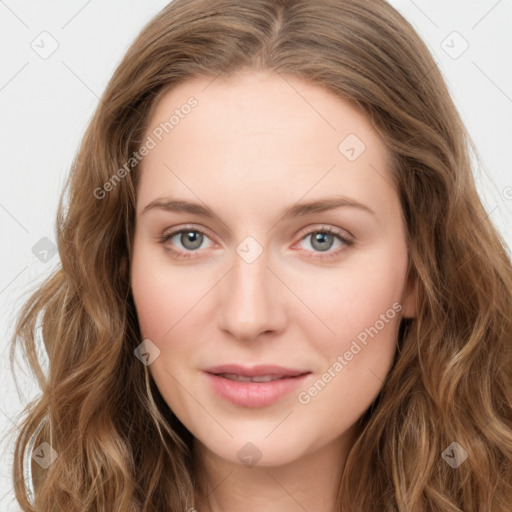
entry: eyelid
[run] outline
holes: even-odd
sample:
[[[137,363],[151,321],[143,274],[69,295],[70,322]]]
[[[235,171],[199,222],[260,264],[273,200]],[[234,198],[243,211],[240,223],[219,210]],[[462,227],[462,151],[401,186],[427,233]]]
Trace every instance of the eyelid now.
[[[308,235],[315,232],[320,232],[327,231],[337,235],[342,238],[349,239],[353,241],[355,238],[351,233],[344,229],[339,228],[335,226],[324,224],[317,224],[301,229],[297,235],[302,240],[304,236]]]
[[[342,255],[356,244],[356,240],[354,236],[347,231],[337,227],[328,225],[312,225],[314,226],[309,226],[300,231],[298,235],[299,240],[292,246],[292,249],[310,236],[315,233],[327,233],[338,239],[341,246],[333,250],[321,251],[314,251],[306,250],[306,252],[314,254],[314,256],[308,256],[308,259],[320,262],[327,262],[342,257]]]
[[[163,236],[170,234],[174,235],[180,232],[189,230],[190,231],[197,231],[207,235],[211,238],[214,238],[210,233],[208,229],[198,225],[192,224],[185,224],[171,227],[164,230]]]
[[[334,226],[323,224],[318,224],[310,226],[301,229],[295,236],[300,238],[299,242],[305,236],[315,232],[327,231],[332,232],[344,238],[354,239],[355,238],[349,231]],[[157,238],[161,238],[170,235],[174,236],[179,233],[186,230],[197,231],[207,236],[211,239],[215,241],[215,236],[212,236],[206,228],[192,224],[188,224],[170,229]]]
[[[327,232],[335,236],[346,246],[345,249],[339,249],[332,251],[321,252],[307,251],[318,255],[311,258],[319,260],[337,256],[347,248],[355,244],[355,238],[352,234],[345,230],[334,226],[328,225],[318,224],[308,226],[300,230],[296,236],[299,239],[294,243],[292,247],[303,241],[308,236],[314,233],[323,232]],[[157,237],[158,241],[163,244],[177,235],[183,232],[190,231],[195,231],[204,235],[217,244],[219,244],[206,228],[191,224],[187,224],[180,226],[170,228],[161,235]],[[173,248],[166,249],[179,257],[188,258],[194,258],[193,254],[201,252],[200,250],[190,251],[177,250]]]
[[[206,236],[215,243],[219,245],[214,236],[211,235],[209,231],[205,228],[201,227],[191,224],[186,225],[174,227],[164,231],[163,234],[157,236],[157,239],[162,242],[165,240],[169,240],[178,234],[188,231],[194,231]],[[193,251],[187,251],[192,253]]]

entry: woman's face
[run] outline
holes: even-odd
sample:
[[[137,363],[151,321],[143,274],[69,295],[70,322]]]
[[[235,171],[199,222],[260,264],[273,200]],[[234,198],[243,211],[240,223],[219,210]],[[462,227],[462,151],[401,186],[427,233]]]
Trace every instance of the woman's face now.
[[[133,294],[143,339],[148,339],[149,369],[157,387],[173,412],[209,453],[237,464],[282,465],[348,438],[356,422],[376,398],[392,365],[400,316],[415,316],[413,284],[407,277],[408,257],[400,204],[387,167],[387,150],[365,116],[330,92],[295,78],[256,72],[239,72],[230,78],[200,79],[184,83],[164,95],[152,115],[145,141],[148,149],[141,165],[131,277]]]

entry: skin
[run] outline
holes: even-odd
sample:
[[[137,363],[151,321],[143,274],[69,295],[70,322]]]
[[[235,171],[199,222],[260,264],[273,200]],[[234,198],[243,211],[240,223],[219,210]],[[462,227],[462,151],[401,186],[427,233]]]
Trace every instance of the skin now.
[[[356,436],[356,423],[377,396],[392,365],[400,317],[415,317],[414,284],[407,276],[408,256],[402,210],[387,167],[389,153],[366,117],[348,103],[324,89],[296,78],[246,70],[227,78],[199,78],[177,86],[162,97],[150,119],[147,135],[193,95],[199,103],[143,160],[137,194],[136,222],[131,270],[132,288],[143,339],[149,339],[161,352],[148,368],[165,401],[195,438],[194,451],[206,485],[210,487],[209,505],[198,500],[199,512],[336,510],[336,495],[345,460]],[[249,365],[268,363],[312,371],[303,386],[273,404],[255,409],[233,405],[213,392],[202,369],[227,362]],[[397,302],[403,310],[381,328],[324,388],[305,405],[298,400],[298,391],[308,390],[366,328],[372,326]],[[374,213],[347,206],[294,218],[281,218],[281,210],[291,204],[325,198],[343,194],[368,206]],[[209,206],[217,218],[155,208],[142,212],[151,201],[172,197]],[[356,134],[367,148],[352,162],[337,147],[350,134]],[[264,252],[250,264],[235,251],[246,236],[252,236]],[[158,238],[179,228],[202,229],[208,234],[195,245],[178,234],[161,244]],[[262,455],[253,467],[246,466],[236,454],[250,441]],[[351,247],[336,237],[315,245],[314,236],[328,227],[355,241]],[[165,249],[171,247],[192,257],[180,260]]]

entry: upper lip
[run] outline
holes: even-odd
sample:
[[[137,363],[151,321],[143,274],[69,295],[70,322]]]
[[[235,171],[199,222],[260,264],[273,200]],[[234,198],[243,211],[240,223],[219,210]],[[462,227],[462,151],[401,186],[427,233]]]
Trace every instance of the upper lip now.
[[[251,367],[232,364],[227,364],[208,368],[203,371],[213,374],[221,374],[226,373],[249,377],[273,375],[289,377],[298,376],[307,373],[311,373],[307,370],[303,370],[283,367],[275,365],[256,365]]]

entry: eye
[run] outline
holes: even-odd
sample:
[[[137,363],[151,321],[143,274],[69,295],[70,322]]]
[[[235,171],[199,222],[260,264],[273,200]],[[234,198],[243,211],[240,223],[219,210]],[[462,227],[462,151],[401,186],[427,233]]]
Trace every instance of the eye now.
[[[354,240],[346,235],[340,230],[329,227],[322,226],[319,228],[302,233],[302,237],[299,243],[310,238],[309,244],[312,249],[304,249],[316,253],[315,259],[326,259],[337,256],[348,248],[354,245]],[[171,253],[175,258],[184,259],[192,257],[193,253],[205,248],[203,245],[206,239],[211,240],[206,232],[200,229],[191,227],[186,227],[163,234],[158,240],[164,246],[165,250]],[[338,245],[335,251],[331,251],[336,241],[338,241]],[[176,245],[181,245],[182,249],[175,249]]]
[[[166,247],[164,248],[178,258],[190,258],[192,252],[195,252],[202,247],[203,243],[208,236],[204,231],[196,228],[183,228],[164,234],[158,241]],[[177,250],[173,247],[177,244],[181,244],[184,250]],[[166,243],[170,240],[172,243],[168,244]],[[174,243],[172,239],[176,239]]]
[[[320,228],[310,230],[301,238],[301,242],[310,239],[308,246],[312,247],[313,252],[319,254],[313,258],[325,259],[337,256],[349,247],[353,246],[354,240],[345,235],[339,230],[323,226]],[[336,250],[331,251],[337,239],[338,243]]]

